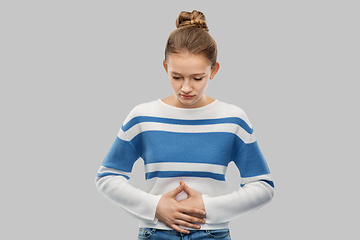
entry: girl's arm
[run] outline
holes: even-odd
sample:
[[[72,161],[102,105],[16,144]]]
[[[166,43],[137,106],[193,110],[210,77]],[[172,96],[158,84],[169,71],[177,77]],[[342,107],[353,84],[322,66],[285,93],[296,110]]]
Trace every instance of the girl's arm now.
[[[122,128],[121,128],[117,136],[110,149],[105,157],[96,177],[96,185],[99,191],[111,200],[126,210],[132,215],[137,218],[146,221],[151,221],[155,223],[158,221],[155,217],[156,208],[161,196],[152,195],[134,187],[128,183],[133,165],[140,157],[137,151],[133,147],[128,140],[127,137]]]
[[[244,144],[232,158],[240,172],[241,178],[241,186],[238,190],[226,195],[211,197],[207,195],[201,195],[188,187],[185,188],[189,196],[189,199],[179,202],[188,206],[198,206],[202,203],[199,196],[201,196],[206,214],[206,223],[209,224],[222,223],[227,222],[234,218],[239,217],[252,212],[260,208],[269,202],[270,202],[274,194],[274,185],[270,175],[270,171],[257,143],[254,133],[252,133]]]
[[[180,204],[175,200],[175,196],[183,190],[183,185],[168,193],[163,195],[153,195],[132,186],[128,182],[133,165],[140,156],[133,146],[130,143],[123,129],[120,129],[119,133],[104,160],[96,178],[96,185],[100,192],[127,211],[133,216],[141,220],[156,223],[158,220],[163,222],[170,227],[176,230],[185,233],[189,232],[177,226],[180,225],[196,229],[197,225],[192,223],[202,223],[205,215],[203,210],[192,207],[187,207]],[[191,216],[191,214],[197,214],[203,217],[198,218]]]
[[[269,169],[266,161],[260,149],[253,130],[243,145],[239,145],[239,150],[232,156],[232,160],[236,165],[240,173],[241,179],[241,187],[233,193],[221,196],[211,197],[204,195],[203,197],[205,208],[208,214],[207,217],[207,222],[210,223],[226,222],[236,217],[239,217],[254,211],[260,208],[269,202],[272,198],[274,194],[274,184],[271,178]]]

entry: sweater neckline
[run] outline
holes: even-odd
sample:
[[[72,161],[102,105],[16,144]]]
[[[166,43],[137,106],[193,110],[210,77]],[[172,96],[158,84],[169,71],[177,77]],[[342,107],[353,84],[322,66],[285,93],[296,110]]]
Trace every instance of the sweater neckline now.
[[[184,111],[193,111],[203,109],[205,109],[211,106],[216,104],[218,101],[218,99],[216,99],[212,102],[211,103],[201,107],[195,108],[184,108],[172,106],[163,102],[160,98],[158,100],[161,104],[170,108]]]

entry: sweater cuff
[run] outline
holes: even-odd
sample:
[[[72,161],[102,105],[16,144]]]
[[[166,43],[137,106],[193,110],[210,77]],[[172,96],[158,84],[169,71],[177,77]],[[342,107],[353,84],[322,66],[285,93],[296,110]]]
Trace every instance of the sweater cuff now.
[[[217,222],[217,218],[215,213],[215,215],[212,213],[216,212],[215,209],[217,204],[213,202],[217,200],[205,194],[202,195],[202,196],[205,209],[206,213],[206,223],[209,224],[213,224]]]
[[[158,218],[156,216],[156,212],[158,204],[162,196],[163,195],[155,195],[154,201],[153,205],[155,206],[151,209],[153,209],[153,212],[152,213],[154,217],[153,218],[152,222],[155,224],[159,223],[158,222]]]
[[[139,209],[140,211],[138,212],[142,212],[142,216],[135,216],[141,220],[149,221],[152,223],[156,224],[158,221],[158,219],[156,217],[156,212],[157,206],[160,200],[162,195],[149,195],[146,200],[148,202],[142,206],[141,205]]]

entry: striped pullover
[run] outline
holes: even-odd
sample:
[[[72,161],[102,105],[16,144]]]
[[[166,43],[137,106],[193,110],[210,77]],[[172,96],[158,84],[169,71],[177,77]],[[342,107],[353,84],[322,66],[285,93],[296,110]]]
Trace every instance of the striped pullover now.
[[[208,105],[197,108],[178,108],[165,103],[160,99],[152,101],[140,104],[134,107],[124,121],[113,144],[105,157],[96,177],[96,185],[101,192],[132,215],[140,220],[140,227],[147,227],[161,229],[171,229],[157,219],[155,215],[157,205],[162,195],[179,186],[179,181],[183,180],[188,186],[202,195],[206,213],[206,223],[201,225],[202,230],[228,228],[228,224],[231,219],[242,216],[258,209],[270,201],[274,193],[274,186],[268,166],[259,148],[252,126],[243,110],[237,106],[223,102],[217,99]],[[128,181],[130,177],[134,163],[141,158],[144,162],[146,185],[145,191],[131,186]],[[232,160],[240,171],[241,183],[238,190],[230,192],[226,183],[225,176],[228,165]],[[178,201],[185,199],[188,195],[182,191],[177,197]]]

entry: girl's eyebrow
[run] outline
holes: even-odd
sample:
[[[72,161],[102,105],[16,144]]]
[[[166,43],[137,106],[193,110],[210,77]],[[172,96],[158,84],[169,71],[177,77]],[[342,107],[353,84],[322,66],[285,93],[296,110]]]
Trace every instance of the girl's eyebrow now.
[[[205,75],[205,73],[198,73],[196,74],[192,74],[191,76]],[[174,71],[169,71],[173,74],[178,75],[183,75]]]

